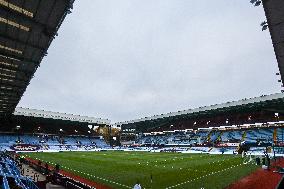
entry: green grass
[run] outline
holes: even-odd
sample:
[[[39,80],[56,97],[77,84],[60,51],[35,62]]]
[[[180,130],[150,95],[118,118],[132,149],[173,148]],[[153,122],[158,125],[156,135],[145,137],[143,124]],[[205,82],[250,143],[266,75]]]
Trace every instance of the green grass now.
[[[130,152],[107,151],[102,152],[71,152],[49,153],[29,153],[28,156],[50,162],[60,164],[63,169],[73,172],[84,177],[113,187],[119,189],[128,187],[125,187],[111,182],[115,182],[132,187],[138,179],[142,187],[156,189],[165,188],[182,183],[184,184],[173,187],[181,189],[188,188],[192,189],[204,187],[206,189],[219,189],[224,188],[233,182],[249,174],[258,167],[254,165],[243,165],[241,156],[225,155],[191,154],[171,153]],[[151,173],[153,177],[153,183],[150,182]],[[108,180],[103,180],[103,178]]]

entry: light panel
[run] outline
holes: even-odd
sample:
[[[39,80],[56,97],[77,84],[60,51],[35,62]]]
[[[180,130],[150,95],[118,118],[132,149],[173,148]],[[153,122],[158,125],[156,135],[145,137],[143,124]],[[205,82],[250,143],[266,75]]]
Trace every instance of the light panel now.
[[[1,92],[0,95],[5,95],[5,97],[0,97],[3,98],[10,98],[6,95],[10,95],[14,93],[6,92]]]
[[[0,0],[0,5],[4,6],[20,13],[30,17],[33,18],[33,13],[29,11],[18,6],[4,0]]]
[[[5,81],[14,82],[14,80],[12,79],[0,78],[1,80]]]
[[[0,50],[2,47],[2,49],[10,51],[18,54],[22,54],[23,52],[23,51],[16,49],[4,46],[0,44]]]
[[[0,89],[10,90],[14,90],[12,89],[14,88],[10,87],[1,86]]]
[[[9,100],[9,97],[8,97],[4,96],[6,97],[1,97],[0,101],[1,99],[4,100]]]
[[[3,76],[12,78],[16,78],[15,77],[14,73],[13,75],[10,75],[3,73],[0,72],[0,75]]]
[[[6,59],[14,60],[15,61],[19,61],[20,63],[20,60],[15,58],[10,57],[3,55],[0,54],[0,57],[2,57]]]
[[[1,62],[0,60],[0,65],[3,65],[17,68],[19,66],[17,65],[12,64],[5,62]]]
[[[16,71],[3,68],[0,68],[1,71],[11,72],[12,73],[16,73]]]
[[[20,29],[28,32],[29,30],[30,32],[30,28],[28,27],[15,22],[2,17],[0,17],[0,22],[2,22],[11,26],[16,27]]]

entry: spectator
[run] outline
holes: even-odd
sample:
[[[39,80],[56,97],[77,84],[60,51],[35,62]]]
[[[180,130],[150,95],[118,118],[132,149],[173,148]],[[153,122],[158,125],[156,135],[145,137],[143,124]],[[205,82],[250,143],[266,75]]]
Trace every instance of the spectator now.
[[[133,188],[134,189],[142,189],[140,183],[137,181]]]

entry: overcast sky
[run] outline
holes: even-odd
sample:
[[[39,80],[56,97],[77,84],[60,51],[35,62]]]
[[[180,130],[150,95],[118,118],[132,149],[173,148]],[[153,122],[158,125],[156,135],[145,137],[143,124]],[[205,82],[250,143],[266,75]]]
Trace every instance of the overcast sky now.
[[[127,120],[219,103],[251,97],[280,92],[280,85],[275,74],[278,70],[270,36],[268,31],[261,32],[260,23],[266,19],[262,7],[253,7],[248,0],[145,0],[76,0],[72,13],[67,16],[49,50],[40,67],[32,80],[18,106],[98,117],[110,119],[114,122]]]

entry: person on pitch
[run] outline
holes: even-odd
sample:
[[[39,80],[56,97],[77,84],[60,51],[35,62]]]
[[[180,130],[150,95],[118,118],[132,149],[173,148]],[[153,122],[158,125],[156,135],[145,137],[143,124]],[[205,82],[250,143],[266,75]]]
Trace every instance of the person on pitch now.
[[[137,181],[133,188],[134,189],[142,189],[141,185],[140,185],[139,181]]]

